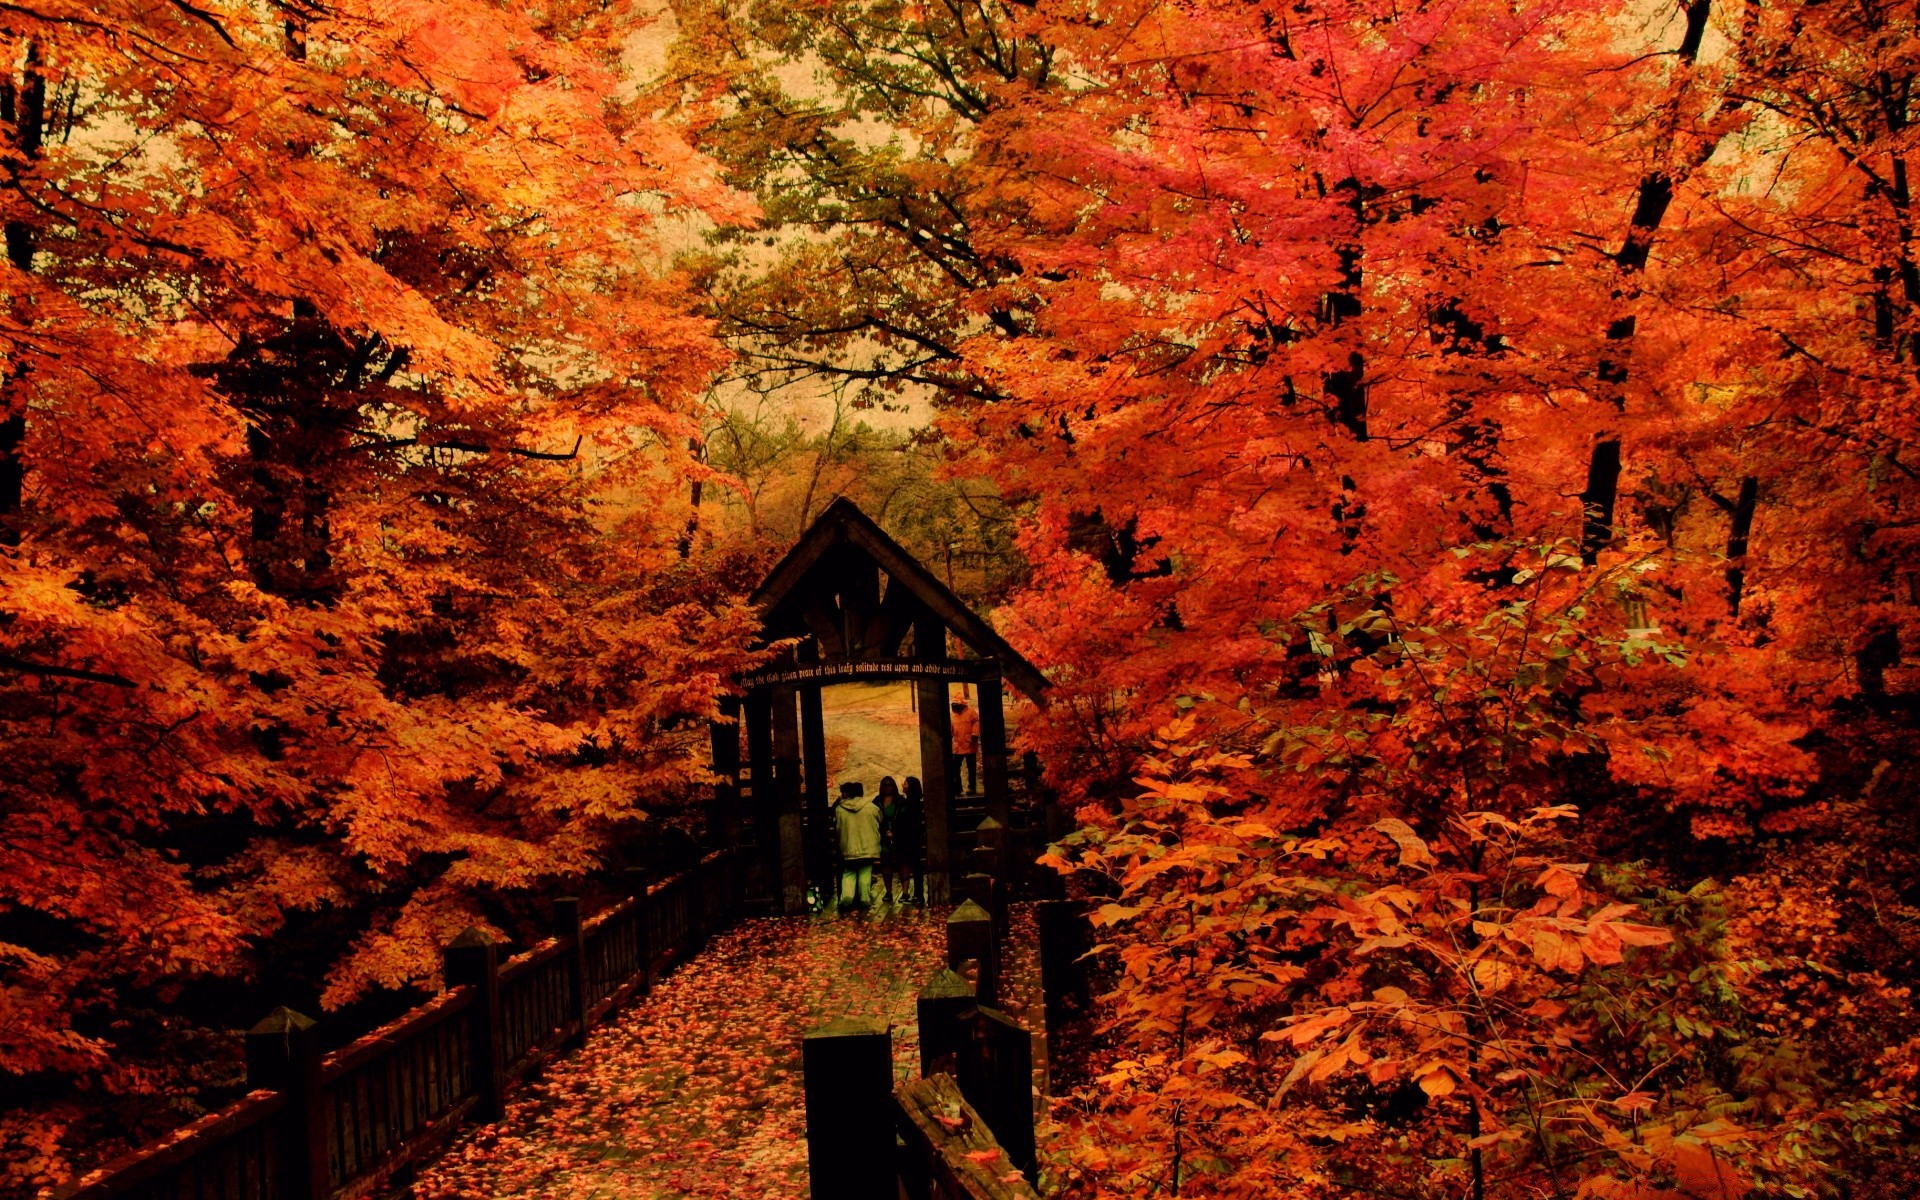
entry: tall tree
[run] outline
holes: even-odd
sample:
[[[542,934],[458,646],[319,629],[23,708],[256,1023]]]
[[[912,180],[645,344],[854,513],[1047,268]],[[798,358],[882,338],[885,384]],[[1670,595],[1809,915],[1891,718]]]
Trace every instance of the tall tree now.
[[[0,322],[0,759],[0,1174],[6,1188],[55,1184],[83,1159],[191,1113],[202,1087],[231,1084],[232,1058],[193,1041],[246,1023],[268,999],[337,1008],[384,989],[434,983],[438,943],[471,922],[512,925],[515,897],[607,862],[700,777],[700,725],[745,642],[747,624],[705,562],[683,560],[659,508],[677,506],[701,392],[725,358],[665,262],[662,215],[731,222],[752,213],[622,77],[621,50],[644,14],[625,5],[109,3],[6,14],[0,212],[7,248]],[[211,979],[256,980],[261,989],[208,989]]]
[[[862,281],[865,309],[948,296],[942,349],[938,427],[979,475],[1035,516],[1020,542],[1033,573],[999,621],[1055,678],[1051,701],[1022,731],[1084,805],[1085,865],[1124,890],[1114,942],[1130,959],[1108,1009],[1118,1046],[1102,1123],[1072,1165],[1095,1195],[1273,1188],[1230,1135],[1274,1120],[1279,1154],[1306,1150],[1275,1112],[1299,1103],[1352,1118],[1311,1135],[1358,1146],[1350,1179],[1301,1182],[1302,1195],[1382,1178],[1435,1195],[1465,1195],[1455,1178],[1394,1159],[1396,1128],[1323,1071],[1304,1100],[1281,1084],[1304,1057],[1236,1044],[1359,985],[1362,936],[1317,959],[1299,990],[1233,972],[1313,957],[1296,919],[1297,846],[1332,839],[1324,894],[1385,896],[1393,884],[1369,865],[1385,818],[1434,844],[1565,801],[1590,810],[1580,834],[1553,854],[1660,859],[1631,896],[1683,923],[1713,919],[1659,892],[1717,873],[1795,880],[1795,911],[1825,903],[1794,858],[1810,839],[1857,836],[1866,780],[1906,776],[1903,645],[1912,639],[1911,360],[1905,174],[1912,17],[1882,6],[1388,3],[1233,4],[1039,0],[990,28],[1045,48],[1046,76],[1002,76],[978,111],[923,143],[945,101],[832,107],[835,126],[908,160],[937,143],[939,193],[965,196],[965,245],[993,278]],[[1767,1126],[1736,1149],[1709,1131],[1678,1159],[1646,1141],[1685,1133],[1683,1114],[1597,1144],[1590,1177],[1562,1175],[1564,1144],[1481,1142],[1500,1098],[1469,1061],[1445,1161],[1469,1163],[1474,1194],[1711,1195],[1701,1162],[1735,1154],[1739,1181],[1896,1195],[1910,1178],[1825,1137],[1786,1075],[1830,1068],[1859,1105],[1902,1069],[1897,954],[1862,952],[1863,971],[1833,1003],[1874,1014],[1841,1040],[1780,1025],[1786,975],[1721,979],[1714,996],[1754,1073],[1649,1040],[1617,1051],[1673,1064],[1672,1089]],[[1680,939],[1693,969],[1742,957],[1802,967],[1800,934],[1737,923],[1737,935]],[[1166,760],[1201,742],[1246,756],[1251,777],[1217,792],[1165,782]],[[1430,993],[1392,981],[1418,1007],[1478,1004],[1471,962],[1410,967]],[[1477,910],[1475,851],[1396,911]],[[723,295],[813,296],[803,249]],[[1902,944],[1898,908],[1836,927],[1847,945]],[[1535,772],[1490,790],[1488,764],[1523,734]],[[865,368],[858,342],[839,336],[797,344],[853,374]],[[1441,712],[1476,698],[1498,707],[1537,689],[1526,719]],[[1886,1153],[1909,1112],[1852,1110]],[[1546,651],[1537,622],[1563,624],[1583,667]],[[835,8],[829,37],[894,10]],[[1598,1084],[1548,1070],[1555,1105]],[[1202,1153],[1192,1108],[1204,1092],[1218,1138]],[[1174,707],[1199,714],[1200,728],[1154,739]],[[1215,1013],[1225,1044],[1190,1035],[1194,1013]],[[884,42],[906,64],[962,59]],[[1892,866],[1860,888],[1898,894]],[[1256,812],[1275,839],[1235,827]],[[1894,1074],[1843,1068],[1861,1054]]]

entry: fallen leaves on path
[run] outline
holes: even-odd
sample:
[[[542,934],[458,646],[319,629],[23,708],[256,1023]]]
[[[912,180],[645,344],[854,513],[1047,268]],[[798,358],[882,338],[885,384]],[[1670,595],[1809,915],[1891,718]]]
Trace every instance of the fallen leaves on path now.
[[[914,1003],[919,988],[944,959],[944,912],[899,907],[872,918],[778,918],[749,920],[713,938],[707,949],[657,984],[652,993],[591,1035],[587,1047],[549,1066],[544,1076],[510,1102],[505,1120],[467,1135],[420,1177],[415,1191],[425,1200],[476,1200],[510,1196],[527,1200],[662,1200],[709,1196],[779,1200],[808,1196],[799,1041],[807,1030],[839,1016],[882,1018],[894,1023],[894,1068],[901,1079],[917,1072],[918,1050]]]

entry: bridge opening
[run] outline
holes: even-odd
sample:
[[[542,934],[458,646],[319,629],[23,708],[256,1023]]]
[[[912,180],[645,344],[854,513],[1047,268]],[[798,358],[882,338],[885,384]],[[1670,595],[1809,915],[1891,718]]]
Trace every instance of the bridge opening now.
[[[934,575],[849,501],[833,503],[754,592],[766,646],[779,648],[765,666],[737,680],[738,694],[715,727],[716,819],[724,839],[747,850],[746,900],[766,910],[796,914],[806,911],[809,887],[824,891],[832,861],[830,804],[838,785],[829,748],[826,692],[849,685],[865,687],[855,697],[909,696],[910,730],[875,740],[876,751],[904,777],[919,777],[924,792],[926,897],[933,905],[949,902],[956,877],[971,871],[975,830],[988,817],[1009,831],[1015,824],[1015,797],[1035,790],[1022,786],[1034,773],[1022,764],[1010,770],[1004,696],[1006,686],[1042,704],[1046,679]],[[882,708],[849,709],[841,720],[877,732]],[[879,778],[861,781],[871,795]]]

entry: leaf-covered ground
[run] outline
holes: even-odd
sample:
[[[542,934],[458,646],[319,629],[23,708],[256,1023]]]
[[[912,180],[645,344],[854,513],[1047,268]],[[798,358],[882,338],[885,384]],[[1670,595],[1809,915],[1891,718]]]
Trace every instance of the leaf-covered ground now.
[[[895,1068],[902,1078],[918,1070],[914,999],[925,979],[943,963],[945,910],[879,909],[869,918],[782,918],[749,920],[715,937],[705,951],[661,980],[652,993],[592,1033],[586,1048],[548,1066],[544,1076],[510,1101],[505,1121],[465,1136],[418,1180],[418,1193],[429,1200],[510,1197],[546,1200],[663,1200],[697,1195],[768,1199],[808,1196],[799,1042],[805,1030],[846,1015],[886,1018],[893,1023]]]

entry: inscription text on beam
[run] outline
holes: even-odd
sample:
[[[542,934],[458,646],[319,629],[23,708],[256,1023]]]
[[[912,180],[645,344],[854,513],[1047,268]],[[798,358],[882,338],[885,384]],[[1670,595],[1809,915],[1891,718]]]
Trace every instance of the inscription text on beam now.
[[[747,689],[776,684],[893,678],[973,681],[995,672],[995,665],[989,662],[951,661],[932,662],[903,659],[872,659],[814,663],[750,673],[740,676],[740,684]]]

